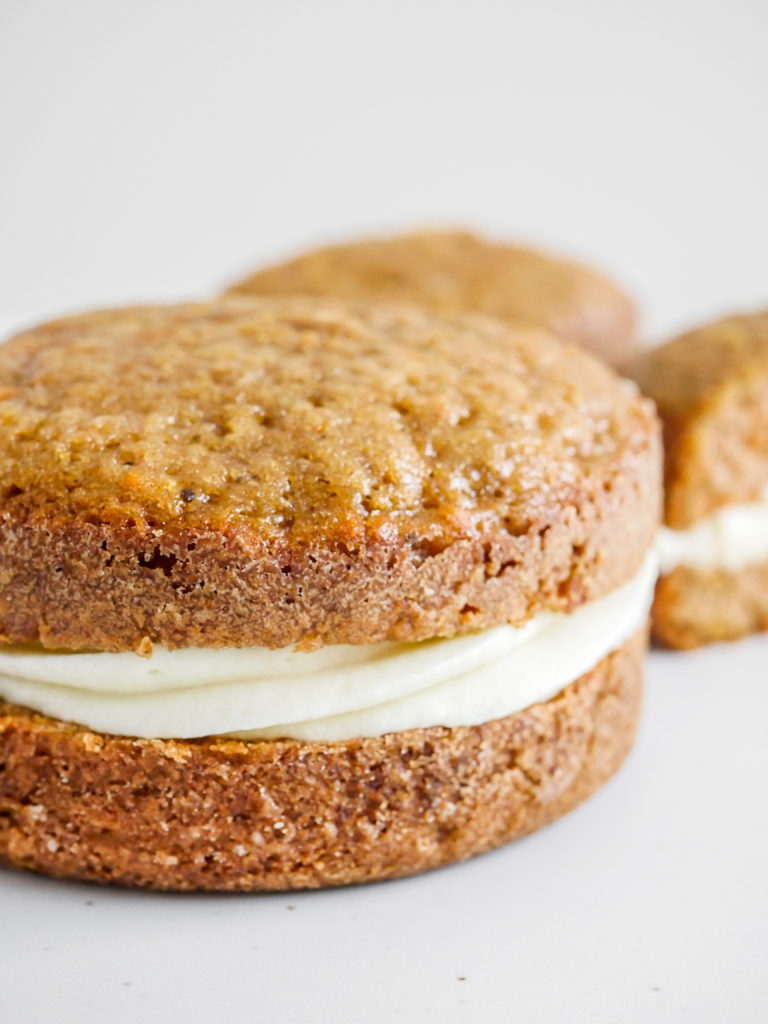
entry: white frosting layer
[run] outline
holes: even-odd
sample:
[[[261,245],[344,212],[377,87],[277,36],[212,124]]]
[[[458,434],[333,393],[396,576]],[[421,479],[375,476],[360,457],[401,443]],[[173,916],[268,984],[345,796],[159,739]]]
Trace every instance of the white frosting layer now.
[[[657,541],[661,573],[666,574],[678,566],[702,569],[719,569],[735,572],[747,566],[768,561],[768,487],[765,487],[761,501],[724,506],[685,530],[673,530],[666,527],[661,528]]]
[[[390,643],[356,646],[330,646],[311,653],[257,648],[217,650],[189,648],[172,651],[157,647],[149,659],[130,653],[62,653],[20,648],[0,648],[0,696],[60,719],[74,721],[103,732],[151,738],[188,738],[213,734],[330,741],[422,727],[472,725],[499,718],[552,697],[632,636],[647,618],[657,572],[656,556],[651,554],[635,577],[613,592],[568,614],[542,612],[520,628],[505,626],[454,638],[407,644]]]

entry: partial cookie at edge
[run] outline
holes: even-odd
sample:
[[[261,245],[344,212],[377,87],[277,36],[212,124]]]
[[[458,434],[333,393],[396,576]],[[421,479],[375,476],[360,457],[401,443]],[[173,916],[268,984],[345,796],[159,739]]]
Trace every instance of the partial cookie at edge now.
[[[658,644],[675,649],[692,649],[706,644],[736,640],[755,632],[768,630],[768,562],[734,571],[705,570],[679,566],[658,581],[652,613],[653,635]]]
[[[664,427],[665,468],[665,522],[674,529],[685,529],[724,505],[756,500],[768,481],[768,312],[733,316],[689,331],[645,353],[624,368],[656,404]]]

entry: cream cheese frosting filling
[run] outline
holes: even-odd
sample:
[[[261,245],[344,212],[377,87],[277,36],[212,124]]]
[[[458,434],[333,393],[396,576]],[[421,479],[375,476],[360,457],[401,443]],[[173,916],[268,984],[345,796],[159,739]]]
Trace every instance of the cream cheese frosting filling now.
[[[308,654],[290,649],[155,649],[150,659],[131,653],[61,653],[29,648],[0,648],[0,696],[53,717],[76,722],[103,732],[149,738],[191,738],[220,733],[249,739],[290,738],[312,741],[332,741],[438,725],[453,726],[481,724],[547,700],[589,670],[641,628],[647,618],[657,574],[657,558],[652,552],[633,578],[609,594],[566,613],[542,612],[520,627],[500,626],[472,634],[407,644],[390,642],[357,646],[332,645]]]
[[[768,560],[768,486],[766,486],[759,501],[724,506],[684,531],[661,527],[657,540],[661,574],[666,574],[679,566],[705,570],[722,570],[735,572],[750,565],[759,564]]]

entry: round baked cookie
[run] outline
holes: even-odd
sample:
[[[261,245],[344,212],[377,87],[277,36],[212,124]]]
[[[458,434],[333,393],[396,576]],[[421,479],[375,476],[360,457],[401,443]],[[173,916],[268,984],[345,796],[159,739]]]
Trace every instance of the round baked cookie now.
[[[0,476],[4,488],[0,510],[0,634],[7,643],[41,642],[45,647],[121,651],[148,641],[165,645],[219,647],[356,644],[446,636],[503,623],[521,623],[541,608],[566,610],[606,593],[631,576],[647,552],[658,516],[656,423],[650,406],[602,365],[537,330],[513,330],[489,319],[444,320],[414,310],[356,307],[332,300],[266,299],[252,302],[106,311],[56,321],[17,336],[0,348]]]
[[[686,333],[639,357],[628,370],[656,403],[663,422],[665,450],[665,527],[661,534],[662,570],[653,611],[654,635],[659,642],[672,648],[689,648],[716,641],[737,639],[747,633],[768,628],[768,313],[733,316]]]
[[[113,310],[59,320],[19,335],[0,348],[0,699],[0,862],[60,876],[170,889],[290,889],[396,877],[471,856],[538,828],[576,805],[613,773],[631,745],[638,715],[647,610],[653,578],[649,557],[660,509],[660,438],[651,405],[603,365],[537,329],[513,329],[485,317],[440,317],[410,309],[309,298]]]
[[[544,327],[615,365],[627,359],[636,345],[637,312],[633,302],[615,283],[591,268],[550,254],[524,247],[491,241],[463,231],[418,233],[385,239],[357,241],[309,251],[285,263],[258,271],[228,289],[228,295],[302,294],[417,304],[441,313],[472,311],[495,316],[511,324],[526,324]]]

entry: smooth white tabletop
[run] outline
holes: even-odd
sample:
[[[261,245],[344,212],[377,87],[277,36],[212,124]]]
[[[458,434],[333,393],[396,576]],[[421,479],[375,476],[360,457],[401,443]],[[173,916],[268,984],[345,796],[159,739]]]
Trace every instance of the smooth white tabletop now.
[[[767,5],[759,0],[537,1],[390,0],[385,6],[342,0],[93,3],[89,0],[26,0],[0,7],[0,314],[20,324],[66,309],[209,294],[250,267],[319,240],[421,224],[464,224],[582,256],[618,276],[642,301],[646,332],[654,338],[722,312],[768,304]],[[1,1024],[290,1022],[480,1022],[763,1024],[768,1018],[768,643],[768,638],[683,656],[654,653],[649,662],[646,712],[638,745],[621,774],[581,809],[532,838],[469,863],[415,879],[343,891],[263,897],[167,896],[104,890],[0,871],[0,1018]]]

